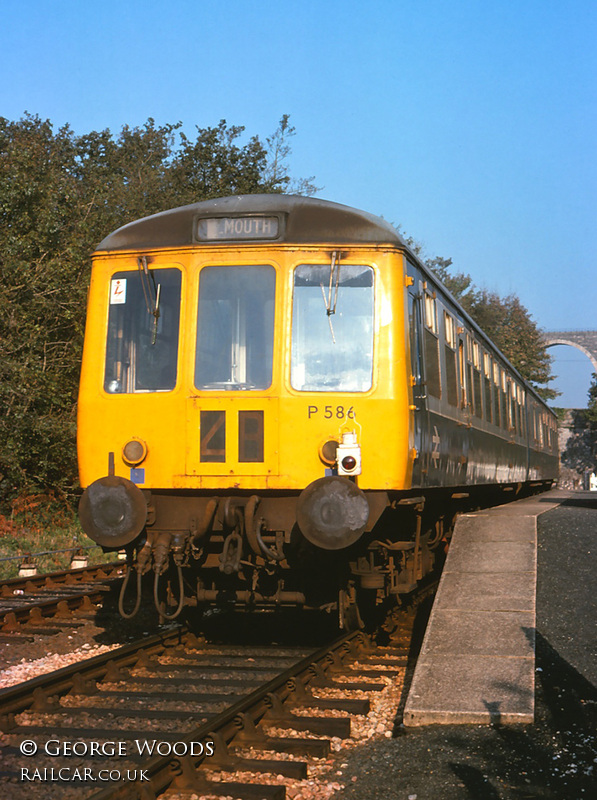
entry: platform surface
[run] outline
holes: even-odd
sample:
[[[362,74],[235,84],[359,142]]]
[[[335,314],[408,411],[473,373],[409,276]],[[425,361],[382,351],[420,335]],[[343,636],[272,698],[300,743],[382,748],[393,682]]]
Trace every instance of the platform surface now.
[[[464,723],[529,723],[534,719],[535,641],[537,559],[537,516],[559,505],[558,493],[550,492],[458,518],[405,707],[403,721],[405,726]]]

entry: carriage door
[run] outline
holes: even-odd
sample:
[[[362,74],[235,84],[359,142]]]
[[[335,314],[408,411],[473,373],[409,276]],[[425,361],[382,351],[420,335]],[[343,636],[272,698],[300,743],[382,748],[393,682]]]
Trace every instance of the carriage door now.
[[[413,399],[413,407],[412,422],[414,434],[414,440],[413,445],[419,456],[414,460],[412,481],[413,487],[422,485],[423,477],[426,473],[426,446],[425,448],[427,415],[427,402],[423,359],[421,345],[421,312],[420,295],[415,291],[416,283],[408,292],[409,329]]]

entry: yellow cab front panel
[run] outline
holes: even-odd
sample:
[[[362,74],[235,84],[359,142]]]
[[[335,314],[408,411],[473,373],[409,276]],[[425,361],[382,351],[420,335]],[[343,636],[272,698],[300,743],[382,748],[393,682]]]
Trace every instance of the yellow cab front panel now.
[[[338,246],[331,243],[313,248],[267,244],[98,253],[94,259],[81,381],[78,442],[81,484],[86,486],[109,472],[130,479],[141,488],[256,491],[285,490],[299,491],[331,470],[322,448],[326,442],[341,442],[343,433],[354,433],[361,451],[361,472],[356,479],[362,490],[394,490],[407,488],[410,479],[409,382],[406,347],[403,254],[394,248]],[[143,453],[142,463],[135,464],[136,452]]]

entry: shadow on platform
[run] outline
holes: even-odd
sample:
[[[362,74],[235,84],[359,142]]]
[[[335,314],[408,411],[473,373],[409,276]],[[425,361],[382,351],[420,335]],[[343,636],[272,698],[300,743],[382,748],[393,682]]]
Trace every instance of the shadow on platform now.
[[[584,797],[595,797],[597,786],[597,742],[595,738],[597,727],[597,688],[566,662],[541,634],[536,632],[536,720],[534,725],[516,726],[496,724],[492,725],[493,734],[480,744],[477,755],[485,765],[482,769],[455,759],[449,761],[450,769],[467,791],[469,797],[491,800],[504,797],[529,800],[548,798],[555,800],[579,800]],[[458,750],[463,747],[466,736],[454,735],[453,744],[459,739]]]

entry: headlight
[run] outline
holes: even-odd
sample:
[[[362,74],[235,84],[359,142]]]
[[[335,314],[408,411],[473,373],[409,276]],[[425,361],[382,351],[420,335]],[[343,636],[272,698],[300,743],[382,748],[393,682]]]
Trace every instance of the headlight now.
[[[122,453],[122,458],[126,464],[133,467],[138,465],[143,462],[147,455],[148,449],[146,443],[142,440],[136,437],[134,437],[123,446]]]
[[[333,439],[329,439],[319,447],[319,456],[322,462],[330,466],[335,466],[337,457],[338,440]]]

